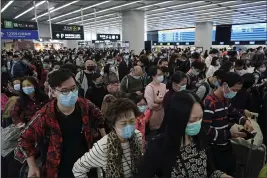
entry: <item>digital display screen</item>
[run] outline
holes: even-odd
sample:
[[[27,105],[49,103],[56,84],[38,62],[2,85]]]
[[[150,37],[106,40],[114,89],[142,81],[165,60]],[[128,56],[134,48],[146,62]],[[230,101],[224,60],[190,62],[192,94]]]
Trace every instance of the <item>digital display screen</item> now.
[[[186,29],[180,29],[166,30],[158,31],[158,42],[195,42],[195,28],[188,28]],[[216,27],[213,27],[212,36],[212,41],[215,41]]]
[[[267,39],[267,24],[265,23],[255,23],[257,24],[252,24],[236,25],[232,25],[231,36],[231,41],[266,41]]]

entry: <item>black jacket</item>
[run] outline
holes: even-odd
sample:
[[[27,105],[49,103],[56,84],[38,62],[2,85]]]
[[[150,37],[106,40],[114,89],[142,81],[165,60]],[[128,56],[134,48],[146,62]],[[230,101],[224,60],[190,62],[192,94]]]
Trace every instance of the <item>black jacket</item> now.
[[[135,177],[136,178],[155,177],[155,175],[158,177],[163,178],[167,178],[171,177],[171,174],[173,170],[173,166],[174,166],[171,160],[166,160],[164,156],[162,155],[162,151],[164,147],[164,144],[165,138],[163,134],[158,136],[150,142],[146,151],[143,157],[138,173]],[[207,175],[209,176],[216,170],[214,167],[212,155],[210,149],[208,149],[210,148],[206,149],[207,159]]]

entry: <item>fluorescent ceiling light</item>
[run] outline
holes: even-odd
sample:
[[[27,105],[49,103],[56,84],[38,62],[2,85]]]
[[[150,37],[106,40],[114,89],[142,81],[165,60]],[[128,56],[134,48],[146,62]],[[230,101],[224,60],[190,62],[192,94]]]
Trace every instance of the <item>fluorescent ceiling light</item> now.
[[[240,6],[252,5],[264,3],[266,4],[266,1],[257,1],[259,2],[246,3],[235,5],[231,5],[230,8]],[[220,4],[222,4],[221,2]]]
[[[74,1],[64,5],[60,7],[54,9],[49,12],[51,13],[57,11],[61,9],[69,6],[73,4],[78,2],[78,0],[76,1]],[[48,14],[48,12],[45,13],[38,16],[37,15],[37,19],[44,16]],[[35,18],[34,18],[31,20],[35,20]]]
[[[113,23],[118,22],[116,21],[114,22],[114,20],[118,19],[119,17],[115,17],[115,18],[108,18],[109,19],[97,20],[97,24],[98,22],[105,22],[105,21],[109,21]],[[94,22],[88,23],[82,25],[91,25],[94,24]],[[111,20],[112,20],[112,21]],[[107,25],[108,25],[108,24]]]
[[[170,8],[168,9],[172,9],[176,7],[184,7],[185,6],[197,4],[205,2],[206,1],[198,1],[190,3],[175,5],[176,6],[167,7],[159,8],[151,10],[149,11],[151,12],[163,10]]]
[[[81,9],[80,9],[78,10],[77,10],[70,12],[69,13],[58,16],[51,19],[51,21],[59,18],[67,16],[72,14],[77,13],[81,11]],[[99,3],[89,6],[85,8],[83,8],[83,10],[92,8],[109,2],[111,1],[105,1],[100,3]],[[47,21],[49,21],[48,19]]]
[[[20,17],[25,14],[34,9],[34,7],[33,5],[32,7],[20,14],[15,17],[14,19],[16,19]],[[41,1],[34,6],[36,7],[37,7],[41,5],[47,1]]]
[[[96,15],[98,13],[100,13],[115,9],[126,6],[131,5],[142,1],[135,1],[133,2],[124,4],[119,6],[115,6],[110,8],[98,11],[97,12],[96,10]],[[78,18],[80,18],[80,16],[79,16],[69,19],[58,22],[61,23],[77,19]],[[93,15],[95,14],[94,12],[92,13],[91,13],[83,15],[83,17]]]
[[[164,4],[169,3],[174,1],[164,1],[166,2],[157,3],[149,5],[148,5],[141,7],[140,7],[136,9],[141,9],[150,7]]]
[[[210,4],[208,5],[202,5],[197,7],[193,7],[181,9],[168,11],[167,12],[163,12],[152,14],[145,15],[148,17],[149,16],[159,15],[171,13],[176,12],[184,12],[190,10],[194,10],[203,8],[208,7],[214,6],[218,4]],[[236,1],[227,1],[229,2],[218,3],[222,5],[223,4],[228,4]],[[203,9],[202,11],[207,11],[207,9]],[[216,9],[220,9],[223,7],[219,7]],[[211,10],[212,10],[212,9],[208,9]],[[212,8],[214,9],[216,8]]]
[[[14,1],[10,1],[1,9],[1,13],[5,11]]]
[[[114,15],[118,15],[115,13],[111,13],[113,14],[108,14],[101,16],[97,16],[96,19],[102,18],[105,17],[113,16]],[[89,21],[94,21],[95,19],[96,18],[89,18],[91,19],[87,19],[83,20],[83,22]],[[77,23],[81,24],[82,22],[82,21],[76,21],[78,22],[74,22],[70,24],[77,24]]]

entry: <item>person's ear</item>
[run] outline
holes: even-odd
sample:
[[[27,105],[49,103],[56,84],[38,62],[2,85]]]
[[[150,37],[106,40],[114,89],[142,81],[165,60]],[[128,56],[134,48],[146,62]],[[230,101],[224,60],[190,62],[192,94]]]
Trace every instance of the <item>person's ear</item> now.
[[[50,87],[49,88],[50,93],[53,98],[56,98],[55,90]]]

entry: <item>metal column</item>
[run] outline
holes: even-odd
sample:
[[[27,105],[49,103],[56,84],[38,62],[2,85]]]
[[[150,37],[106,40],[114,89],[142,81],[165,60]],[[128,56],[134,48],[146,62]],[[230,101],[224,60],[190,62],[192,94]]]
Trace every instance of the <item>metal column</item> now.
[[[37,25],[37,29],[39,38],[40,40],[40,35],[39,26],[38,22],[36,8],[36,4],[34,0],[33,2],[34,6],[35,20]]]
[[[49,5],[49,1],[47,1],[48,9],[49,23],[50,33],[51,41],[53,39],[52,32],[51,19],[50,9]]]

